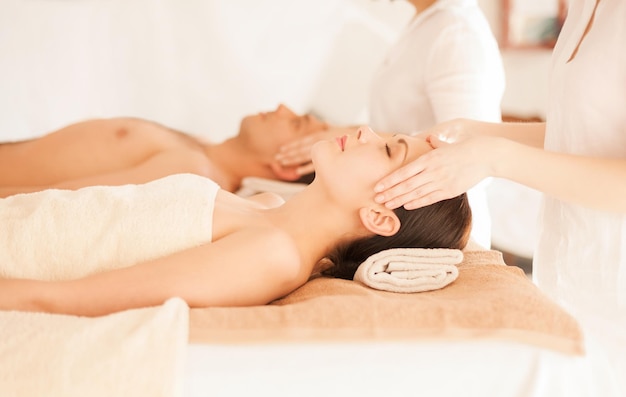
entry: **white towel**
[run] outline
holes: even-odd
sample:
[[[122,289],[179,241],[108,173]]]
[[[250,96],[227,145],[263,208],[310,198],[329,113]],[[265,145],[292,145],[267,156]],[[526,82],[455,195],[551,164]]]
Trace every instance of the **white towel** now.
[[[245,177],[242,181],[240,189],[235,193],[241,197],[248,197],[256,194],[269,192],[277,194],[285,200],[287,200],[297,193],[301,192],[307,185],[301,183],[287,182],[257,177]]]
[[[16,195],[0,200],[0,277],[51,280],[79,278],[97,272],[129,266],[211,241],[213,208],[219,186],[209,179],[195,175],[180,174],[167,177],[142,185],[129,185],[109,187],[98,186],[88,187],[75,191],[52,189],[34,193]]]
[[[455,280],[458,276],[458,268],[455,266],[463,260],[463,252],[456,249],[439,249],[406,248],[402,249],[393,249],[385,250],[371,256],[359,266],[353,279],[375,289],[394,292],[410,293],[428,291],[443,288]]]
[[[90,318],[55,314],[9,311],[0,311],[0,394],[4,397],[38,397],[45,396],[84,397],[136,396],[147,397],[177,397],[182,396],[189,327],[189,308],[181,298],[172,298],[161,306],[130,310],[100,317]]]

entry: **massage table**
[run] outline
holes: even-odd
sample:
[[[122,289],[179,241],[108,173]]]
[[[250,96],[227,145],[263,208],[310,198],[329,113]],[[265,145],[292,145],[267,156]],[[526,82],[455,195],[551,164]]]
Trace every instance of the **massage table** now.
[[[476,396],[617,397],[600,356],[595,353],[593,341],[585,340],[576,320],[541,293],[520,269],[505,265],[499,251],[466,251],[456,280],[442,289],[410,294],[375,290],[356,281],[315,277],[293,293],[266,306],[189,309],[184,301],[176,297],[157,307],[131,310],[93,318],[38,313],[0,312],[0,393],[3,397],[52,395],[91,396],[131,395],[176,397],[269,395],[274,396],[382,396]]]
[[[493,251],[465,252],[465,259],[459,266],[459,278],[444,289],[416,294],[400,294],[374,290],[353,281],[317,278],[283,299],[265,307],[190,310],[190,336],[185,363],[184,397],[213,396],[269,395],[274,396],[397,396],[414,395],[437,396],[568,396],[615,396],[610,379],[603,379],[603,363],[594,356],[593,346],[587,345],[576,321],[539,291],[519,268],[505,265],[499,252]]]
[[[0,396],[78,396],[240,396],[244,395],[301,396],[338,395],[379,396],[424,395],[428,396],[569,397],[584,396],[619,397],[595,341],[587,339],[575,318],[543,294],[520,268],[505,265],[501,253],[471,245],[464,250],[456,267],[457,277],[444,287],[416,293],[403,293],[375,289],[359,281],[337,279],[316,275],[295,291],[265,306],[190,308],[181,298],[172,298],[160,306],[125,311],[94,318],[0,310]],[[282,193],[293,193],[291,187]]]

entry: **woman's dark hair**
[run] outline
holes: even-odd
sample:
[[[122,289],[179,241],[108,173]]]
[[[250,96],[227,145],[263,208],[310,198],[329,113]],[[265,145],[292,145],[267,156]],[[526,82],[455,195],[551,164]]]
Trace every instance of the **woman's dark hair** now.
[[[402,207],[394,210],[402,225],[396,234],[388,237],[377,235],[356,240],[336,247],[327,257],[334,265],[323,272],[324,275],[351,280],[360,264],[370,256],[384,250],[394,248],[443,248],[460,249],[464,248],[468,241],[472,222],[472,214],[466,194],[462,195],[427,206],[413,210],[407,210]]]

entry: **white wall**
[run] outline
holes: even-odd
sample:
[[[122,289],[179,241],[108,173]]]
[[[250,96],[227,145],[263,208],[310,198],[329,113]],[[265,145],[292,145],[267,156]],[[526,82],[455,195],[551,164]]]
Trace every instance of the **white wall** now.
[[[179,129],[218,141],[237,132],[239,120],[246,114],[272,108],[282,101],[301,113],[312,109],[336,122],[351,122],[362,110],[369,74],[410,9],[407,4],[353,0],[106,0],[65,1],[61,0],[3,0],[0,4],[0,140],[16,140],[37,136],[78,120],[95,117],[130,116],[149,118]]]
[[[502,104],[503,113],[526,117],[537,116],[545,118],[548,92],[548,74],[551,51],[544,49],[529,49],[521,50],[501,49],[502,53],[506,75],[506,88]],[[497,38],[502,38],[502,0],[478,0],[479,4],[485,13]],[[524,0],[541,2],[545,0]]]
[[[219,140],[236,132],[239,120],[245,114],[271,108],[282,101],[299,111],[315,110],[333,122],[353,122],[362,118],[370,76],[389,44],[412,15],[412,8],[405,2],[361,0],[107,0],[64,1],[60,0],[3,0],[0,6],[0,140],[9,140],[38,135],[83,118],[127,115],[150,118],[183,130]],[[548,51],[503,51],[507,75],[507,88],[503,102],[504,112],[522,115],[545,115]],[[499,35],[499,0],[479,0],[495,31]]]
[[[283,102],[299,112],[313,111],[334,123],[363,122],[370,77],[386,50],[413,14],[413,8],[404,1],[344,0],[53,0],[1,0],[0,5],[0,141],[32,138],[85,118],[124,116],[144,117],[217,142],[237,133],[239,121],[244,115],[270,109]],[[549,51],[504,51],[503,55],[507,76],[507,86],[502,106],[505,113],[521,116],[545,116]],[[500,0],[479,0],[495,33],[500,34]],[[526,216],[514,222],[523,233],[532,227],[522,225],[533,217]],[[510,210],[506,206],[498,209],[503,220]]]

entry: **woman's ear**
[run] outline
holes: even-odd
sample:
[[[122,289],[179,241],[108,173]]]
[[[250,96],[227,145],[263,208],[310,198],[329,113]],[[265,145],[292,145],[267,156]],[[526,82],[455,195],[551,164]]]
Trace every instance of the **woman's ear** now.
[[[284,167],[277,162],[274,161],[270,163],[270,167],[273,172],[278,179],[285,181],[294,181],[300,178],[302,176],[297,173],[297,166],[289,167]]]
[[[391,236],[397,233],[400,227],[401,223],[394,211],[383,207],[364,207],[359,210],[359,214],[362,224],[370,231],[378,235],[385,236]]]

